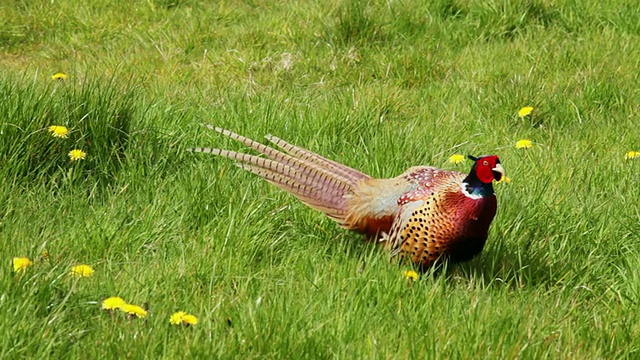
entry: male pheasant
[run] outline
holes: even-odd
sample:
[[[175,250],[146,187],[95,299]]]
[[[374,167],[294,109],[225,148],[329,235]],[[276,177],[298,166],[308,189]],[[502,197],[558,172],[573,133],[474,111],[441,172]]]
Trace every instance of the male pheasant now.
[[[497,202],[492,183],[501,179],[505,172],[497,155],[469,157],[474,163],[469,174],[424,166],[411,167],[398,177],[387,179],[377,179],[270,135],[265,137],[281,150],[275,149],[224,129],[207,125],[211,129],[240,142],[266,156],[257,156],[217,148],[194,148],[188,150],[222,156],[235,160],[238,166],[259,176],[278,187],[287,191],[312,208],[321,211],[344,228],[362,233],[369,237],[385,242],[393,254],[410,260],[424,270],[430,267],[440,259],[448,259],[455,262],[470,260],[482,250],[486,241],[490,225],[497,211]]]

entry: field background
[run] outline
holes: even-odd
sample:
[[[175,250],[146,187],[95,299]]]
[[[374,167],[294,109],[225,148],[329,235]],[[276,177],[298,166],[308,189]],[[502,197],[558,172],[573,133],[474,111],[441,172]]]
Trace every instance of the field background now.
[[[425,1],[221,1],[157,0],[137,1],[7,0],[0,3],[0,289],[0,352],[3,358],[388,358],[524,358],[610,359],[640,357],[640,159],[625,160],[626,152],[640,149],[640,8],[635,0]],[[447,162],[449,155],[498,153],[512,181],[495,185],[500,205],[484,253],[470,263],[448,267],[440,276],[423,275],[418,282],[408,282],[383,249],[365,242],[266,183],[234,167],[232,162],[184,151],[193,146],[241,147],[199,126],[207,122],[258,139],[269,133],[378,177],[391,177],[418,163],[467,172],[470,163],[454,165]],[[147,319],[130,319],[100,310],[100,301],[114,295],[150,308]],[[169,325],[169,316],[179,309],[195,314],[201,322],[188,329]],[[80,279],[68,276],[71,265],[91,264],[96,274]],[[12,272],[11,258],[26,256],[35,263],[23,273]],[[53,139],[45,128],[61,124],[71,129],[68,139]],[[65,154],[74,147],[87,151],[87,159],[72,164]],[[526,138],[534,142],[532,149],[515,149],[515,141]],[[522,106],[534,106],[533,114],[521,119],[516,114]],[[52,81],[55,72],[68,74],[66,81]]]

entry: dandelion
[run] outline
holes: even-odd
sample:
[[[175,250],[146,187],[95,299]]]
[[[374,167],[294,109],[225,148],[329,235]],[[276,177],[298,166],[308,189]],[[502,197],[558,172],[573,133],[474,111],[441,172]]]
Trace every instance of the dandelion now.
[[[518,112],[518,116],[521,118],[523,118],[532,113],[532,112],[534,108],[530,106],[529,106],[521,108]]]
[[[136,305],[128,304],[124,304],[119,307],[120,310],[133,317],[134,316],[138,318],[143,318],[147,316],[148,315],[148,311],[141,307]]]
[[[195,316],[191,314],[186,314],[183,318],[183,323],[187,325],[191,325],[192,326],[197,324],[198,322],[198,318]]]
[[[115,296],[114,297],[110,297],[104,300],[103,300],[101,308],[105,310],[110,310],[119,309],[123,306],[127,304],[126,303],[122,298]]]
[[[462,163],[465,159],[465,157],[463,155],[459,154],[454,154],[450,156],[449,161],[450,163],[455,164]]]
[[[636,158],[640,158],[640,151],[630,151],[625,154],[625,159],[628,160],[634,159]]]
[[[22,272],[26,271],[27,267],[33,265],[29,258],[23,257],[14,257],[12,260],[12,264],[14,272]]]
[[[522,139],[518,141],[517,141],[515,145],[516,148],[519,149],[525,149],[532,148],[533,144],[531,140],[527,139]]]
[[[65,73],[59,72],[52,75],[52,80],[59,81],[66,80],[68,77]]]
[[[182,325],[180,324],[189,325],[196,325],[198,322],[198,318],[195,316],[191,314],[187,314],[187,313],[183,311],[179,311],[175,313],[170,317],[170,323],[173,325]]]
[[[77,149],[72,149],[68,154],[69,157],[71,161],[74,161],[83,160],[86,158],[86,154],[84,151]]]
[[[417,281],[419,278],[419,276],[417,272],[413,270],[407,270],[403,272],[403,274],[405,278],[413,281]]]
[[[64,126],[53,125],[48,127],[48,131],[53,137],[60,138],[67,138],[68,134],[68,129]]]
[[[93,275],[94,271],[92,267],[88,265],[83,264],[72,267],[70,274],[70,275],[78,277],[89,277]]]
[[[170,318],[170,323],[174,325],[179,325],[182,323],[183,319],[186,314],[186,312],[182,311],[181,311],[174,313]]]
[[[510,183],[511,181],[511,179],[510,178],[506,176],[502,176],[502,177],[498,183]]]

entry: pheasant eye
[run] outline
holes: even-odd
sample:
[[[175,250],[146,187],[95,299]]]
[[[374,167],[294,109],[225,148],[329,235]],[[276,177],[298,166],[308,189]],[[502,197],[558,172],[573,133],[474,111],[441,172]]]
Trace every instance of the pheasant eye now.
[[[483,165],[486,166],[488,166],[488,161],[484,160],[486,161],[483,161]]]

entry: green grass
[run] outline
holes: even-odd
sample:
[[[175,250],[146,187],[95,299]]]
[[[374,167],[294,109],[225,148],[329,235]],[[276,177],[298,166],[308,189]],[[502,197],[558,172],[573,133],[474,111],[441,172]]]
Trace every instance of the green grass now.
[[[0,4],[0,149],[0,276],[1,290],[0,353],[5,358],[175,358],[181,356],[212,358],[637,358],[640,351],[640,217],[639,160],[625,160],[625,152],[640,149],[640,75],[640,10],[635,1],[495,1],[443,0],[418,4],[406,1],[352,1],[304,2],[159,0],[130,2],[99,0],[83,6],[74,1],[11,1]],[[419,163],[466,171],[469,164],[453,165],[446,162],[451,153],[499,154],[512,183],[496,185],[500,207],[483,254],[469,263],[449,266],[441,275],[426,274],[416,283],[408,283],[384,250],[336,227],[334,223],[225,160],[185,152],[191,146],[241,147],[201,127],[201,123],[215,124],[257,139],[269,133],[376,176],[390,178]],[[116,295],[151,309],[147,319],[130,319],[100,310],[101,299]],[[179,309],[198,315],[200,323],[191,329],[169,326],[169,316]],[[89,263],[96,271],[91,278],[75,279],[68,275],[71,265]],[[52,139],[45,128],[63,124],[71,129],[68,139]],[[12,273],[11,258],[20,256],[35,262],[23,273]],[[71,163],[66,154],[75,147],[87,151],[87,160]],[[531,138],[533,149],[515,149],[516,140]],[[519,107],[534,106],[532,117],[517,118]],[[70,78],[54,83],[50,77],[60,70]]]

